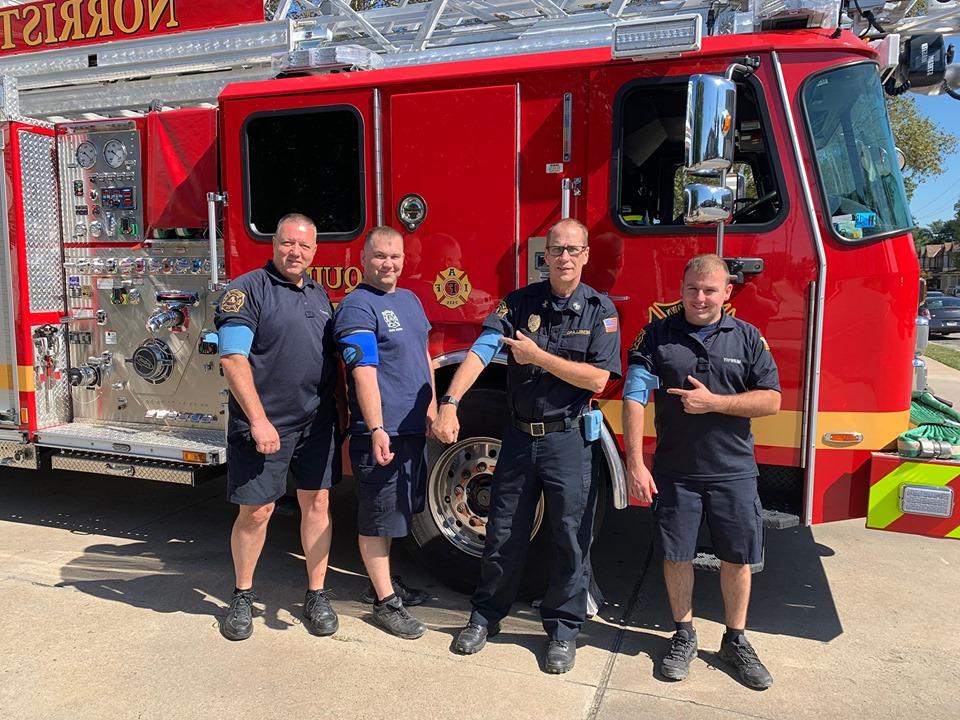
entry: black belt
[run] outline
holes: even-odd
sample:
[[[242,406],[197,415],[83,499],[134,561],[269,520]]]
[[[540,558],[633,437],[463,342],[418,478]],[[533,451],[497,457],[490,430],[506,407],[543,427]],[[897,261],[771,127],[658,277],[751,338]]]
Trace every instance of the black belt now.
[[[515,417],[511,418],[513,426],[519,430],[533,437],[541,437],[549,433],[565,431],[580,425],[581,415],[573,418],[567,418],[555,421],[547,422],[528,422]]]

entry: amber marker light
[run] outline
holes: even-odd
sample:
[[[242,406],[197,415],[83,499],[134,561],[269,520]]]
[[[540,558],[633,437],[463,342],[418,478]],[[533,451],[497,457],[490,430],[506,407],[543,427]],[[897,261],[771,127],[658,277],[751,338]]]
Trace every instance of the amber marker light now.
[[[202,452],[186,451],[182,451],[182,457],[184,462],[202,464],[207,463],[207,454]]]

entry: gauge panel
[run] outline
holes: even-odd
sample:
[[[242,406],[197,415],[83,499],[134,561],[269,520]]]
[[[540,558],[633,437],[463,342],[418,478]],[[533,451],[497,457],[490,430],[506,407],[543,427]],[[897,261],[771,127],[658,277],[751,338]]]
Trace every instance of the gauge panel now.
[[[90,142],[83,142],[76,148],[75,158],[78,165],[82,168],[90,168],[96,163],[98,155],[96,147]]]
[[[103,156],[108,166],[115,168],[119,168],[125,161],[127,157],[127,148],[120,140],[114,139],[110,139],[104,144],[103,151]]]

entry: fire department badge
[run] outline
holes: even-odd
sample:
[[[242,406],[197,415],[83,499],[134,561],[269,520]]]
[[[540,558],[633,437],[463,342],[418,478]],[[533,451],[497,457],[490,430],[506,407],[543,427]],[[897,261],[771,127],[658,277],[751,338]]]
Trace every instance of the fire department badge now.
[[[472,286],[466,272],[454,267],[449,267],[438,273],[433,285],[434,292],[439,303],[447,308],[456,308],[465,304],[469,298],[472,291]]]
[[[539,315],[534,314],[529,316],[527,324],[528,330],[531,332],[537,332],[541,325],[541,319]]]
[[[508,308],[504,301],[501,300],[496,308],[495,313],[498,317],[502,319],[506,317],[509,312]]]
[[[242,308],[245,302],[246,296],[244,292],[238,289],[231,289],[225,293],[220,302],[220,311],[226,313],[236,313]]]
[[[630,351],[637,351],[641,346],[645,337],[645,329],[641,329],[637,335],[633,343],[630,348]]]
[[[765,351],[770,352],[770,347],[768,343],[765,338],[765,337],[761,336],[760,339]]]

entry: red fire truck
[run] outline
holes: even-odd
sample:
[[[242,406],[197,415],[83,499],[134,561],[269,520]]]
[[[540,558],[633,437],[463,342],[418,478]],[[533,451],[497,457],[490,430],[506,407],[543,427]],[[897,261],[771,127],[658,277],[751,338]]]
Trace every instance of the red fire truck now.
[[[589,227],[591,254],[584,280],[617,303],[626,350],[645,322],[677,311],[683,263],[694,254],[719,250],[729,261],[736,285],[727,310],[760,327],[778,362],[783,390],[782,411],[753,423],[769,525],[812,524],[866,515],[869,502],[880,527],[943,536],[960,534],[960,503],[953,504],[956,468],[938,471],[935,479],[881,465],[879,455],[908,427],[919,280],[908,209],[882,88],[956,95],[960,74],[948,61],[941,33],[957,24],[958,3],[939,3],[926,18],[903,18],[910,2],[616,2],[605,4],[550,0],[393,4],[359,11],[339,0],[318,5],[282,3],[268,22],[241,2],[169,0],[82,4],[68,0],[3,7],[3,197],[0,320],[0,455],[4,464],[190,483],[224,464],[225,392],[211,316],[226,280],[264,264],[278,217],[295,209],[316,219],[320,243],[312,273],[336,302],[359,283],[363,232],[381,223],[403,231],[407,258],[402,284],[418,293],[433,325],[431,344],[441,391],[500,297],[543,276],[544,234],[561,217],[576,217]],[[469,585],[482,548],[492,473],[506,416],[503,363],[494,362],[461,405],[461,441],[432,447],[427,509],[416,519],[415,540],[431,567],[453,585]],[[602,392],[604,483],[609,505],[627,506],[621,438],[621,384]],[[538,519],[530,584],[534,587],[546,536]],[[645,449],[656,446],[651,423]]]

